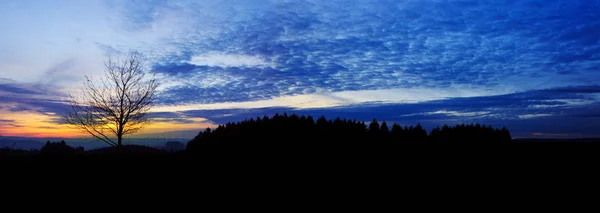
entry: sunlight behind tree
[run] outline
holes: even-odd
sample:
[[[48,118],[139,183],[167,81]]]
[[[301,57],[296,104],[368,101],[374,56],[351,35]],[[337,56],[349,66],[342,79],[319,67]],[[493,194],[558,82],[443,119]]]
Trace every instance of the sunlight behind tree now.
[[[81,92],[76,95],[70,95],[70,104],[71,110],[64,115],[64,122],[75,128],[80,129],[93,137],[98,139],[112,146],[121,146],[123,136],[137,132],[150,122],[148,112],[154,103],[156,97],[155,94],[158,84],[155,78],[145,79],[145,70],[142,55],[135,51],[124,57],[110,57],[105,63],[105,71],[103,77],[98,81],[94,81],[87,75]]]

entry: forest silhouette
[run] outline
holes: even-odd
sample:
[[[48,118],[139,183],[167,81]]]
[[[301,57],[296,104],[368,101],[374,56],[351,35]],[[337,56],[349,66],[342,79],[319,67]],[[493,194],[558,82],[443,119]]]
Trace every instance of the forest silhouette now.
[[[405,158],[416,157],[421,153],[438,157],[455,153],[478,149],[484,147],[508,147],[512,141],[511,135],[507,128],[494,128],[488,125],[474,124],[463,124],[452,126],[437,127],[429,133],[419,124],[408,126],[402,126],[395,123],[390,126],[387,122],[380,122],[375,119],[368,123],[338,117],[332,120],[322,116],[317,119],[310,116],[282,113],[270,117],[266,116],[247,119],[242,121],[223,124],[213,129],[208,128],[201,132],[187,144],[186,153],[194,159],[211,160],[218,162],[229,162],[254,160],[264,162],[268,162],[275,159],[287,161],[336,161],[342,159],[350,161],[361,159],[375,159],[400,157]]]
[[[293,144],[317,144],[321,145],[334,144],[338,145],[347,144],[368,144],[387,143],[410,144],[493,144],[510,143],[512,139],[509,131],[504,127],[500,129],[480,124],[464,124],[453,126],[444,125],[443,127],[437,127],[429,133],[419,124],[415,126],[404,126],[394,123],[391,127],[384,121],[380,123],[374,118],[368,125],[363,121],[351,120],[338,118],[328,121],[323,115],[315,121],[312,116],[297,115],[284,113],[268,117],[267,116],[247,119],[239,122],[231,122],[219,126],[213,130],[209,128],[201,132],[192,140],[188,144],[188,151],[198,150],[202,144],[225,144],[229,145],[260,144],[278,145]]]

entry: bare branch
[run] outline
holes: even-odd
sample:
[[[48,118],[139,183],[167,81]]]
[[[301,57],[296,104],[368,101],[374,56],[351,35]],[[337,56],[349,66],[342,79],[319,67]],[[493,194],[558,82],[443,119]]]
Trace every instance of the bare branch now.
[[[92,81],[90,77],[86,76],[86,80],[79,96],[70,95],[70,101],[71,111],[63,116],[65,123],[69,124],[112,146],[121,146],[122,136],[134,133],[142,129],[150,120],[147,113],[153,104],[155,99],[155,92],[158,85],[157,81],[153,78],[149,80],[145,80],[144,64],[140,53],[129,53],[128,58],[120,59],[116,59],[111,56],[105,62],[105,68],[104,77],[97,82]],[[117,138],[116,142],[108,136],[113,136]]]

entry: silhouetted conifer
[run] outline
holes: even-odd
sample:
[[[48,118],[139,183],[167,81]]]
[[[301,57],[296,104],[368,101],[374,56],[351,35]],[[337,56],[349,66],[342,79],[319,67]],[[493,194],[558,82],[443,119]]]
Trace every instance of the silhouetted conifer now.
[[[389,130],[386,122],[384,120],[381,125],[381,129],[380,129],[382,133],[383,134],[387,135],[389,132]]]
[[[379,124],[376,119],[373,119],[369,126],[369,131],[374,134],[378,134],[380,132],[380,128]]]

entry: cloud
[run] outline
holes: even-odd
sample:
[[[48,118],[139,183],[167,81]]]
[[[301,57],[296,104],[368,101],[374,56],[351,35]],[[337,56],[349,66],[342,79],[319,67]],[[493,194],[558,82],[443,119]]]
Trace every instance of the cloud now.
[[[36,88],[29,85],[20,85],[12,83],[6,84],[4,84],[0,83],[0,93],[7,93],[17,95],[41,95],[45,94],[45,91],[41,88]]]
[[[531,134],[532,136],[541,137],[548,137],[553,138],[568,137],[569,135],[570,134],[565,134],[549,133],[542,133],[536,132]]]
[[[155,72],[166,74],[162,80],[172,82],[170,93],[175,94],[189,92],[180,88],[192,73],[206,76],[225,73],[221,79],[231,77],[238,81],[234,85],[208,85],[209,89],[220,91],[225,87],[233,88],[223,92],[225,96],[236,96],[236,100],[249,101],[284,95],[310,94],[320,89],[332,92],[422,87],[442,90],[464,86],[477,86],[502,91],[520,91],[593,82],[600,59],[598,39],[599,14],[594,10],[599,4],[594,1],[581,2],[547,1],[480,2],[475,0],[457,1],[386,1],[370,2],[302,1],[261,1],[228,3],[221,1],[190,1],[106,2],[89,5],[77,4],[65,7],[66,11],[77,11],[98,22],[91,26],[102,28],[102,34],[95,33],[89,28],[68,28],[68,36],[91,43],[78,49],[112,52],[138,48],[149,55],[155,67],[168,65]],[[226,98],[198,95],[185,98],[191,102],[223,102]],[[206,82],[202,82],[185,86],[193,92],[209,93],[193,88]],[[21,20],[10,16],[5,20]],[[67,12],[60,19],[70,18]],[[256,69],[243,69],[239,67],[251,67]],[[85,30],[80,34],[75,29]]]
[[[6,78],[0,78],[0,82],[4,83],[9,82],[9,83],[12,82],[16,82],[14,80]]]
[[[5,110],[11,112],[32,112],[55,115],[64,112],[69,107],[63,99],[64,94],[58,90],[61,88],[56,88],[50,85],[42,84],[20,83],[11,82],[7,83],[0,83],[0,111]]]
[[[552,116],[552,114],[524,114],[517,116],[522,119],[527,119],[541,117],[545,117]]]
[[[600,85],[586,85],[582,86],[572,86],[557,88],[542,90],[539,92],[561,93],[600,93]]]
[[[184,114],[177,112],[151,112],[148,117],[152,119],[152,122],[159,122],[177,124],[193,124],[198,123],[207,122],[207,120],[203,118],[189,118],[184,115]]]
[[[269,1],[259,5],[213,3],[202,5],[186,2],[156,4],[136,10],[137,16],[146,18],[132,19],[131,22],[144,24],[159,22],[162,10],[181,11],[187,25],[198,26],[185,30],[184,36],[165,38],[173,49],[161,53],[154,72],[165,74],[164,80],[172,83],[165,91],[173,96],[184,97],[177,100],[166,99],[167,103],[210,103],[265,100],[273,97],[314,94],[318,90],[332,93],[369,90],[386,90],[400,88],[425,88],[441,91],[470,87],[486,88],[497,94],[573,85],[594,83],[591,77],[600,77],[593,71],[600,63],[596,55],[600,48],[596,40],[598,32],[593,17],[600,17],[597,12],[589,9],[597,6],[597,2],[571,3],[556,1],[518,1],[511,3],[482,3],[478,1],[445,2],[427,1],[380,1],[376,4],[356,1],[352,6],[339,2]],[[220,79],[236,79],[235,82],[206,84]],[[201,81],[202,76],[217,76],[217,80]],[[588,17],[571,15],[584,12]],[[200,80],[189,84],[188,79]]]
[[[564,106],[559,108],[536,110],[513,108],[491,104],[475,108],[467,108],[467,105],[448,107],[442,102],[425,102],[423,103],[397,104],[377,104],[313,109],[299,109],[280,107],[241,109],[219,109],[182,111],[181,113],[188,117],[201,117],[209,120],[216,124],[223,124],[229,122],[235,122],[264,115],[271,116],[277,113],[293,113],[301,115],[311,115],[316,118],[323,115],[330,119],[334,119],[337,117],[369,121],[374,118],[380,121],[385,121],[389,123],[398,123],[402,125],[414,125],[419,123],[429,130],[439,125],[450,124],[473,123],[477,122],[496,127],[506,126],[513,132],[513,136],[530,137],[532,132],[567,133],[577,135],[598,136],[596,128],[600,128],[600,117],[581,117],[577,114],[585,108]],[[544,114],[552,114],[552,116],[539,116]],[[445,100],[451,104],[454,100]]]
[[[43,99],[21,98],[2,98],[4,102],[0,104],[0,109],[5,109],[11,112],[34,112],[49,115],[61,115],[70,109],[68,104],[64,101],[59,100]]]
[[[320,93],[305,95],[282,96],[256,101],[246,101],[198,104],[188,104],[182,103],[175,105],[167,105],[157,106],[154,110],[158,112],[163,111],[175,111],[223,109],[243,109],[283,107],[293,109],[325,108],[366,105],[403,104],[414,104],[418,103],[427,106],[445,107],[449,109],[463,110],[468,109],[479,109],[493,107],[499,108],[500,110],[509,108],[533,110],[542,110],[548,108],[563,106],[584,106],[599,101],[598,85],[587,85],[577,87],[574,86],[503,94],[498,94],[494,91],[470,89],[461,89],[440,91],[432,89],[420,88],[412,88],[381,90],[352,91],[348,92]]]
[[[600,117],[600,99],[588,100],[595,94],[592,86],[582,86],[580,87],[562,87],[556,88],[498,95],[436,99],[413,102],[358,102],[354,104],[340,104],[324,107],[292,107],[298,105],[292,102],[287,106],[283,104],[275,104],[269,105],[260,101],[236,105],[222,105],[216,104],[203,106],[163,108],[157,108],[157,110],[170,110],[177,111],[178,116],[205,118],[215,123],[220,124],[266,115],[271,116],[276,113],[293,113],[318,117],[324,115],[329,118],[343,117],[367,121],[374,119],[411,125],[420,123],[429,128],[445,124],[476,123],[492,124],[499,127],[506,126],[514,130],[516,135],[529,136],[532,131],[541,131],[545,129],[561,132],[563,127],[572,133],[584,135],[593,135],[596,127],[600,126],[591,123],[599,121]],[[591,101],[585,104],[579,104],[578,100]],[[540,126],[540,122],[551,122]],[[177,114],[168,114],[172,117]],[[581,120],[587,120],[583,124]]]
[[[243,55],[229,54],[212,52],[203,55],[193,56],[189,62],[191,64],[199,66],[207,66],[230,67],[242,67],[265,66],[269,64],[257,56],[253,56]]]

